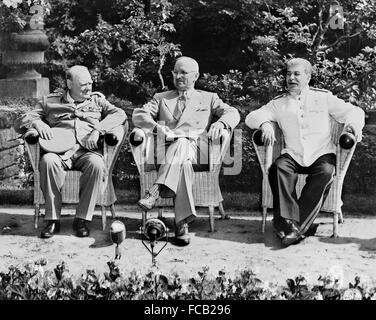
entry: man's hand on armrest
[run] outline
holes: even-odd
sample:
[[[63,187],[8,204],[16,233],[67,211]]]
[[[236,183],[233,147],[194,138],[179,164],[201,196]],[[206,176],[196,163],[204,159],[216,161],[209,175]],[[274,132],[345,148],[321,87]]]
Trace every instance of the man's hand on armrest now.
[[[347,124],[344,129],[343,132],[349,132],[353,134],[354,135],[357,142],[361,141],[362,137],[362,132],[358,130],[356,130],[356,127],[350,124]]]
[[[268,121],[261,124],[260,128],[262,132],[262,138],[261,136],[262,141],[265,146],[272,145],[275,143],[275,134],[273,125]]]
[[[221,121],[217,121],[211,125],[207,135],[211,140],[215,140],[221,137],[226,131],[225,124]]]
[[[53,138],[53,133],[50,126],[41,120],[36,120],[32,123],[32,127],[36,129],[40,137],[44,139],[49,140]]]
[[[98,130],[94,129],[93,129],[88,137],[88,138],[83,141],[84,147],[89,150],[94,150],[98,148],[98,145],[97,145],[100,133]]]

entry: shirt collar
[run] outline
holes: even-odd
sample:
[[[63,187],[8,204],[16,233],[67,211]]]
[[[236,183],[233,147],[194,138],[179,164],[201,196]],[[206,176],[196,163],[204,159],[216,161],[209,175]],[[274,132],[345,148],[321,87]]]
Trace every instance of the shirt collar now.
[[[71,96],[68,90],[66,92],[66,97],[65,97],[67,102],[72,103],[74,103],[74,100]]]
[[[79,101],[75,101],[72,97],[69,92],[69,90],[67,90],[64,99],[65,97],[65,99],[68,103],[77,104],[75,105],[80,104],[86,101],[87,100]]]
[[[183,91],[178,91],[179,97],[182,97],[180,96],[185,95],[186,98],[189,99],[190,99],[192,95],[196,90],[194,88],[190,88],[190,89]]]

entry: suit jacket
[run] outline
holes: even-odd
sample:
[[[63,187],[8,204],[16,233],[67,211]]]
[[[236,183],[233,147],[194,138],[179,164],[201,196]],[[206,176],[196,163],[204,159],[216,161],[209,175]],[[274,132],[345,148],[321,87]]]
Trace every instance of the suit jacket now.
[[[133,113],[132,120],[134,125],[146,131],[153,131],[158,124],[166,126],[179,136],[183,136],[197,139],[200,135],[204,135],[209,128],[214,118],[218,118],[227,128],[234,129],[240,120],[239,112],[234,108],[225,103],[219,98],[217,94],[200,90],[194,90],[186,103],[186,106],[179,120],[174,116],[174,112],[177,105],[179,94],[177,90],[169,91],[155,94],[152,100],[144,105],[142,108],[136,108]]]
[[[39,120],[45,121],[51,127],[60,127],[70,129],[74,131],[78,143],[82,145],[82,143],[88,136],[94,128],[103,134],[110,131],[116,127],[123,124],[127,118],[125,112],[121,109],[116,107],[106,100],[103,94],[97,92],[93,92],[90,98],[76,105],[70,97],[67,92],[62,93],[54,93],[44,97],[36,106],[36,108],[17,119],[15,123],[15,130],[23,134],[27,129],[31,128],[34,121]]]
[[[330,117],[332,117],[338,122],[347,125],[351,125],[360,133],[364,125],[364,111],[361,109],[336,97],[328,90],[307,87],[302,91],[301,95],[294,99],[288,94],[283,94],[275,98],[263,107],[248,114],[245,121],[246,125],[253,129],[258,129],[263,122],[270,121],[276,121],[282,130],[286,146],[281,152],[290,154],[297,162],[303,166],[309,166],[320,156],[327,153],[335,153],[336,148],[331,139],[330,124]]]

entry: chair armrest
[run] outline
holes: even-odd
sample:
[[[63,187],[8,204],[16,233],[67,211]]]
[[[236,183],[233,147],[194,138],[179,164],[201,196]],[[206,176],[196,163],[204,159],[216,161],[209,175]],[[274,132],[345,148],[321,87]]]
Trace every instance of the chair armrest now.
[[[125,141],[128,130],[128,123],[126,122],[122,125],[118,126],[114,128],[109,132],[105,134],[103,146],[103,153],[105,161],[106,167],[108,170],[108,175],[112,174],[112,171],[121,148]],[[107,135],[107,140],[106,138]]]
[[[26,142],[30,144],[36,144],[39,140],[39,134],[36,129],[33,128],[29,128],[25,133],[23,137]]]
[[[344,178],[350,163],[356,147],[357,143],[356,140],[354,144],[351,148],[347,149],[341,147],[339,143],[337,144],[336,149],[336,175],[341,178]]]
[[[26,149],[32,166],[34,172],[35,172],[39,171],[40,151],[40,147],[38,142],[39,138],[39,134],[37,133],[36,129],[32,128],[27,130],[23,137]]]
[[[209,171],[219,170],[230,144],[233,132],[231,129],[226,129],[228,130],[224,130],[222,136],[214,141],[210,139],[208,140],[209,146]]]
[[[357,144],[356,139],[352,147],[347,149],[343,148],[339,142],[341,136],[344,132],[344,124],[337,122],[332,116],[330,119],[331,135],[333,143],[336,145],[336,175],[341,178],[344,178],[350,163]]]
[[[265,146],[262,140],[261,133],[262,135],[262,130],[260,129],[255,130],[252,135],[252,142],[259,162],[263,173],[268,174],[269,169],[272,164],[273,160],[273,154],[281,150],[282,146],[280,145],[283,143],[281,135],[277,124],[273,122],[274,132],[275,130],[276,139],[275,143],[272,147],[271,145]]]
[[[140,174],[143,174],[145,170],[145,164],[149,156],[153,157],[150,159],[154,159],[154,144],[153,135],[147,135],[144,130],[138,128],[134,128],[129,136],[129,142],[131,149],[131,151]]]

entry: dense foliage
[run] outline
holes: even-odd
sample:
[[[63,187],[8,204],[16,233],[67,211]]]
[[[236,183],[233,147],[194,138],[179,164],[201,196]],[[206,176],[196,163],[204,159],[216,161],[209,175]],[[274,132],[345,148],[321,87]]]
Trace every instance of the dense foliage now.
[[[239,110],[243,121],[248,112],[259,107],[284,89],[284,62],[291,57],[305,57],[316,65],[312,85],[330,90],[340,97],[366,110],[374,109],[376,98],[375,80],[376,72],[376,0],[343,0],[339,3],[343,9],[344,21],[343,28],[333,28],[334,15],[331,10],[332,0],[297,1],[285,0],[200,0],[173,0],[46,0],[49,14],[45,16],[45,26],[51,45],[46,54],[46,63],[40,70],[44,76],[50,77],[51,91],[64,86],[64,69],[74,64],[85,64],[91,69],[95,83],[95,89],[103,92],[131,116],[133,108],[147,101],[155,92],[172,88],[170,71],[175,58],[182,54],[196,58],[200,65],[201,76],[196,87],[217,92],[221,98]],[[242,177],[223,177],[221,184],[224,188],[231,183],[231,190],[248,190],[255,193],[259,185],[252,182],[261,176],[250,139],[250,131],[241,123],[238,128],[243,128]],[[136,181],[137,174],[129,148],[125,147],[115,170],[117,186],[128,187],[127,181]],[[364,172],[373,173],[372,165],[376,157],[368,143],[369,139],[365,139],[361,149],[368,155],[366,160],[361,152],[354,159],[359,170],[354,176],[364,177]],[[2,0],[0,8],[7,12],[13,8],[4,8],[4,3],[30,3],[26,0]]]
[[[100,276],[93,270],[88,270],[78,278],[70,275],[64,262],[57,265],[53,271],[44,268],[47,262],[44,258],[32,263],[28,263],[21,267],[10,266],[7,272],[0,272],[0,300],[89,300],[221,300],[225,299],[234,300],[376,300],[376,288],[361,282],[359,277],[355,278],[354,283],[349,283],[347,288],[341,286],[339,277],[334,274],[318,277],[318,284],[310,284],[304,276],[300,275],[292,279],[287,279],[285,286],[278,285],[260,280],[252,270],[248,269],[240,271],[232,280],[224,271],[219,271],[217,276],[212,276],[207,265],[194,277],[183,279],[177,273],[165,275],[154,269],[143,275],[134,270],[128,274],[123,274],[115,261],[108,261],[109,271]]]

